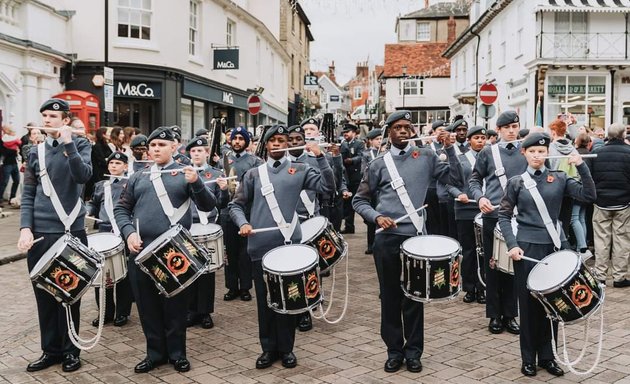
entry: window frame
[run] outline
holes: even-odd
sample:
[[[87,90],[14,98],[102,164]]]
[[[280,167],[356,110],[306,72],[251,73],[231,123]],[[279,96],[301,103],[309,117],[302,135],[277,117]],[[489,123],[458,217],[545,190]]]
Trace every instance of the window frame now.
[[[116,7],[117,13],[117,31],[116,33],[118,38],[139,41],[151,41],[151,34],[153,17],[152,5],[153,7],[153,0],[134,0],[139,2],[139,7],[132,4],[133,0],[118,0]],[[132,19],[136,13],[139,18],[139,23],[132,22]],[[126,34],[121,36],[121,27],[126,26]],[[138,35],[133,37],[133,30],[135,26],[138,30]],[[127,21],[123,23],[121,20],[123,14],[126,13]],[[143,18],[148,15],[148,24],[144,24]]]

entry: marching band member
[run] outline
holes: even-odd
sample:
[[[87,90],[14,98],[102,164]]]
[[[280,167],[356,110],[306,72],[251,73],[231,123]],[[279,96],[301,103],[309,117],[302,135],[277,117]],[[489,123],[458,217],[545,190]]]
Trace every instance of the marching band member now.
[[[352,124],[346,123],[342,131],[344,138],[340,150],[348,179],[348,189],[351,194],[354,195],[361,181],[361,169],[362,153],[365,149],[364,143],[357,138],[358,127]],[[340,232],[343,234],[352,234],[355,232],[354,219],[355,212],[353,208],[351,198],[344,201],[344,214],[345,228]]]
[[[596,198],[596,188],[588,168],[577,153],[569,155],[569,163],[576,166],[583,184],[561,171],[550,171],[545,166],[545,157],[549,152],[550,137],[543,133],[532,133],[522,143],[522,151],[528,163],[525,173],[513,177],[508,181],[499,211],[498,221],[507,244],[509,255],[514,261],[515,276],[519,302],[521,327],[520,340],[522,363],[521,372],[526,376],[536,376],[536,363],[555,377],[565,374],[554,359],[551,341],[551,328],[544,309],[538,300],[532,296],[527,288],[527,277],[536,263],[521,259],[522,255],[539,260],[561,248],[566,248],[567,243],[558,220],[563,197],[568,196],[587,203],[592,203]],[[513,234],[511,220],[517,209],[518,234]],[[552,223],[548,228],[542,216],[547,216]],[[554,322],[554,334],[557,335],[557,322]]]
[[[147,138],[145,135],[139,134],[132,139],[130,143],[130,147],[133,157],[130,159],[131,165],[128,170],[129,177],[136,172],[147,167],[147,163],[144,161],[148,160],[148,151]]]
[[[114,220],[113,208],[118,201],[127,181],[124,175],[127,170],[128,158],[124,152],[114,152],[107,159],[108,174],[114,176],[107,180],[98,181],[95,186],[91,201],[87,202],[87,213],[91,216],[102,220],[98,224],[99,232],[113,232],[116,236],[120,236],[120,231]],[[113,288],[106,288],[105,303],[105,312],[104,325],[113,321],[114,326],[122,326],[126,324],[130,315],[133,299],[128,276],[126,276],[116,283],[115,296]],[[99,305],[99,288],[95,287],[96,304]],[[99,321],[98,317],[91,322],[93,326],[98,327]]]
[[[140,251],[172,226],[178,223],[189,229],[193,218],[189,208],[190,198],[200,210],[211,211],[215,206],[215,198],[192,167],[179,165],[172,159],[177,147],[174,134],[168,127],[160,127],[152,132],[148,139],[150,157],[155,161],[150,171],[138,172],[131,176],[114,210],[116,222],[131,252],[128,271],[142,326],[147,342],[147,356],[135,368],[135,373],[146,373],[158,366],[170,362],[178,372],[190,371],[190,364],[186,357],[186,321],[188,305],[188,296],[184,293],[168,298],[162,296],[151,278],[136,265],[135,258]],[[145,224],[141,234],[137,233],[134,224],[136,220]],[[157,173],[161,170],[173,170],[169,173]]]
[[[366,134],[368,148],[363,152],[361,172],[364,175],[369,163],[381,154],[382,130],[380,129],[373,129]],[[367,228],[367,249],[365,250],[365,254],[373,254],[373,247],[376,225],[370,222],[366,222]]]
[[[229,196],[227,189],[227,180],[219,178],[224,176],[222,171],[212,167],[207,163],[210,153],[207,139],[200,137],[196,137],[187,144],[186,150],[189,154],[193,166],[203,168],[198,171],[200,177],[204,182],[212,180],[216,180],[210,188],[213,192],[217,203],[215,208],[210,212],[205,212],[200,210],[195,206],[192,207],[193,219],[193,223],[207,224],[216,222],[218,217],[218,209],[227,207]],[[211,315],[214,311],[215,291],[215,272],[202,274],[189,288],[190,303],[187,320],[187,326],[190,327],[200,323],[203,329],[209,329],[213,327],[214,323]]]
[[[44,143],[32,148],[26,165],[21,203],[20,236],[18,242],[18,249],[23,252],[27,251],[27,265],[30,272],[49,248],[68,231],[87,246],[87,238],[84,221],[85,209],[81,197],[83,186],[92,177],[91,146],[87,139],[73,135],[70,126],[70,110],[67,102],[60,99],[50,99],[43,103],[40,109],[44,127],[57,128],[49,131]],[[33,285],[37,306],[42,352],[41,358],[27,365],[27,372],[39,371],[61,362],[63,372],[75,371],[81,367],[80,350],[73,345],[69,338],[64,307],[51,295]],[[80,300],[71,307],[71,315],[78,334]],[[34,244],[34,237],[45,239]]]
[[[248,237],[248,252],[253,264],[253,272],[256,294],[260,341],[263,352],[256,361],[256,368],[261,369],[271,366],[276,360],[281,359],[283,367],[292,368],[296,366],[297,359],[293,352],[295,337],[295,316],[278,314],[267,306],[267,293],[262,268],[262,258],[269,251],[276,247],[291,242],[299,245],[301,238],[301,232],[297,217],[296,209],[301,191],[307,189],[329,194],[335,190],[332,171],[319,147],[316,143],[309,143],[306,148],[316,156],[319,172],[306,164],[292,162],[285,156],[286,151],[272,152],[275,150],[288,148],[288,133],[286,127],[275,125],[268,130],[263,139],[268,152],[268,158],[266,163],[250,170],[244,175],[233,199],[229,204],[230,216],[240,230],[240,235]],[[288,228],[256,234],[252,233],[253,228],[277,226],[274,216],[281,216],[282,222],[291,223]],[[263,195],[262,189],[273,191]],[[258,214],[249,216],[250,211]],[[278,206],[277,201],[283,202]],[[264,177],[268,181],[263,183]]]
[[[484,271],[486,280],[486,317],[491,319],[488,326],[489,331],[495,334],[502,333],[505,329],[512,334],[519,334],[520,330],[515,318],[517,314],[516,295],[513,276],[495,269],[493,255],[494,232],[498,218],[498,213],[495,206],[500,202],[508,179],[524,172],[528,163],[518,149],[517,135],[520,128],[519,117],[515,111],[506,111],[499,116],[496,122],[501,141],[485,148],[478,154],[476,164],[469,182],[469,187],[473,199],[477,201],[483,216]],[[483,188],[485,180],[485,191]]]
[[[447,219],[441,215],[438,193],[437,183],[435,183],[430,185],[427,192],[426,201],[427,205],[426,212],[427,213],[426,226],[428,234],[437,235],[447,235],[444,229],[446,225],[441,223]],[[443,132],[448,125],[447,121],[441,120],[435,120],[431,126],[431,135],[438,136]],[[442,151],[442,144],[435,139],[433,139],[424,145],[438,155],[442,154],[442,158],[445,158],[446,154]]]
[[[386,230],[376,235],[373,249],[376,263],[381,295],[381,336],[387,347],[388,358],[384,366],[385,372],[395,372],[399,370],[406,359],[407,371],[418,372],[422,370],[421,357],[424,345],[424,315],[423,304],[405,297],[400,284],[401,267],[400,248],[403,241],[420,233],[425,233],[423,220],[417,212],[410,212],[423,205],[429,185],[440,179],[443,183],[449,183],[449,163],[441,162],[431,150],[413,146],[407,140],[415,133],[411,121],[411,112],[403,110],[392,113],[386,121],[391,147],[389,152],[377,158],[370,163],[353,200],[354,209],[367,221],[373,223]],[[457,164],[455,153],[448,140],[445,149],[451,164]],[[411,217],[396,224],[394,220],[407,214]],[[440,141],[446,141],[449,134],[445,132],[440,135]],[[378,199],[376,207],[371,206],[374,199]]]

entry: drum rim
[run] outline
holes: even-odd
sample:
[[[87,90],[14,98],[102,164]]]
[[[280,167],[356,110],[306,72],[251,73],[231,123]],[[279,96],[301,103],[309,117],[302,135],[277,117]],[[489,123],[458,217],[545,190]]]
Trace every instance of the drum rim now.
[[[563,286],[568,283],[571,278],[580,270],[582,265],[590,271],[589,267],[582,261],[580,255],[573,251],[568,249],[554,252],[546,256],[540,261],[543,261],[547,258],[557,253],[562,252],[567,252],[575,254],[578,259],[575,267],[569,276],[563,279],[559,285],[541,290],[536,290],[531,288],[530,285],[529,278],[534,270],[542,268],[545,264],[536,264],[529,273],[526,284],[528,290],[532,292],[536,292],[544,295],[555,292],[558,288]]]
[[[272,308],[271,303],[269,300],[269,296],[267,294],[267,304],[268,308],[277,313],[282,314],[291,315],[295,315],[304,313],[308,312],[312,309],[319,305],[323,300],[323,294],[320,293],[319,301],[318,299],[317,302],[310,305],[303,309],[297,310],[280,310]]]
[[[155,239],[134,258],[135,263],[137,264],[147,259],[150,255],[154,254],[154,251],[161,248],[173,238],[174,236],[167,237],[172,232],[178,234],[185,229],[181,224],[177,224],[177,225],[170,228],[166,231],[162,233],[159,237]],[[162,238],[162,242],[158,243],[157,247],[150,248],[153,243]]]
[[[192,223],[190,229],[188,230],[193,238],[199,238],[203,241],[204,240],[213,240],[223,236],[223,229],[220,225],[213,223],[201,224],[203,223]],[[192,230],[194,226],[203,228],[206,227],[210,228],[213,227],[217,227],[215,231],[208,233],[200,234],[196,234],[198,235],[193,234]],[[208,237],[210,238],[205,238]]]
[[[306,220],[300,224],[300,229],[302,229],[302,226],[306,223],[310,221],[313,222],[314,220],[321,221],[323,220],[323,224],[324,224],[313,236],[309,238],[304,238],[304,236],[301,240],[301,244],[304,244],[313,240],[320,236],[329,226],[329,221],[326,217],[322,216],[316,216]]]
[[[101,233],[97,233],[91,234],[87,236],[88,242],[88,247],[95,252],[100,255],[105,259],[116,256],[120,254],[124,257],[125,244],[121,237],[116,235],[112,233],[103,232]],[[94,238],[99,237],[106,237],[102,235],[107,235],[107,237],[118,238],[119,242],[115,247],[105,250],[99,251],[94,248],[90,246],[89,241],[90,237]]]
[[[446,301],[450,301],[455,299],[461,293],[462,289],[461,278],[459,283],[457,291],[453,294],[445,297],[437,298],[430,298],[426,299],[422,298],[422,299],[407,292],[402,281],[400,285],[404,295],[408,298],[414,301],[419,302],[426,303]]]
[[[304,272],[310,270],[314,266],[318,266],[319,262],[319,254],[315,248],[311,246],[304,244],[287,244],[273,249],[266,252],[261,260],[261,264],[263,271],[267,272],[271,272],[282,276],[283,272],[286,275]],[[300,269],[287,271],[279,271],[267,268],[264,263],[265,258],[272,252],[276,251],[282,248],[293,247],[296,246],[305,247],[314,252],[316,257],[314,261],[306,267]]]
[[[56,249],[53,254],[52,251],[58,243],[62,242],[67,244],[66,239],[68,239],[69,234],[64,234],[58,239],[49,248],[41,257],[35,265],[31,270],[30,275],[31,280],[35,279],[34,273],[39,272],[49,267],[53,260],[55,256],[59,255],[62,249]],[[47,258],[46,257],[47,255],[51,255]]]
[[[417,235],[419,236],[414,236],[407,239],[401,243],[400,248],[401,252],[406,255],[414,259],[419,260],[445,260],[452,259],[454,255],[456,257],[460,254],[462,250],[461,245],[457,240],[447,236],[441,235]],[[405,250],[404,247],[405,243],[418,237],[430,237],[428,236],[438,238],[445,238],[458,244],[458,249],[455,251],[449,254],[429,257],[422,255],[415,254]]]

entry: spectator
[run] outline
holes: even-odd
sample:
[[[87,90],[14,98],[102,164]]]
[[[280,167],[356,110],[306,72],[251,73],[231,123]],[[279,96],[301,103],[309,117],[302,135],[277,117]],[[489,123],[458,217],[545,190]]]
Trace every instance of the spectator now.
[[[114,127],[111,131],[109,138],[109,142],[108,144],[112,152],[121,151],[119,152],[124,152],[123,144],[125,135],[124,134],[123,128],[119,127]]]
[[[107,127],[102,127],[96,130],[96,138],[95,143],[92,148],[91,159],[93,170],[91,180],[86,184],[85,191],[85,200],[91,198],[94,186],[98,181],[105,179],[104,174],[107,173],[107,162],[106,160],[113,152],[106,137]]]
[[[29,153],[32,147],[44,141],[44,136],[39,128],[35,128],[28,129],[28,135],[23,136],[21,140],[22,140],[22,146],[20,152],[23,164],[27,162]],[[26,144],[24,144],[24,140],[26,140]]]
[[[86,130],[85,126],[83,122],[79,117],[73,116],[71,119],[70,126],[74,129],[73,133],[77,135],[82,137],[86,137]]]
[[[576,249],[581,254],[583,261],[593,256],[587,245],[587,234],[589,230],[586,219],[586,213],[591,204],[585,204],[575,200],[572,207],[571,221],[571,225],[575,237]],[[577,152],[581,154],[589,154],[592,142],[590,137],[585,130],[576,137],[575,145]],[[591,226],[590,231],[593,231]]]
[[[136,128],[129,126],[128,126],[123,129],[124,137],[122,147],[123,145],[124,153],[129,157],[133,156],[133,154],[130,147],[130,144],[132,140],[136,135]]]
[[[12,185],[10,193],[9,202],[13,203],[15,199],[20,180],[17,157],[19,157],[21,140],[17,136],[11,125],[4,125],[2,128],[2,145],[1,150],[3,158],[2,171],[2,180],[0,183],[0,207],[4,206],[3,205],[4,192],[8,184],[10,177],[12,180]]]

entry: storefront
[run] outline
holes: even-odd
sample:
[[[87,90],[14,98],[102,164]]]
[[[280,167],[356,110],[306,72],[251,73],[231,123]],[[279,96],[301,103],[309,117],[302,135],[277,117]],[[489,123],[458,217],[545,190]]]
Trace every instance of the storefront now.
[[[613,119],[614,122],[620,122],[626,125],[630,125],[630,70],[625,70],[623,71],[618,71],[615,76],[615,105],[616,107]]]

